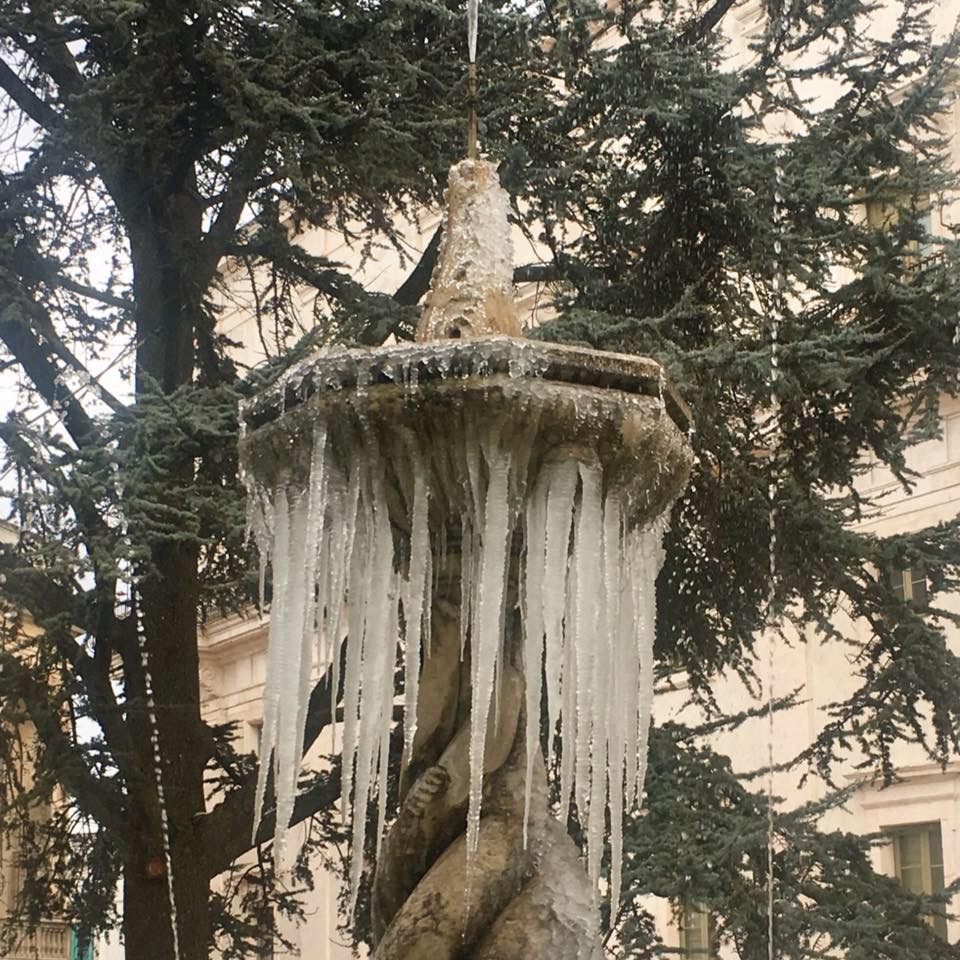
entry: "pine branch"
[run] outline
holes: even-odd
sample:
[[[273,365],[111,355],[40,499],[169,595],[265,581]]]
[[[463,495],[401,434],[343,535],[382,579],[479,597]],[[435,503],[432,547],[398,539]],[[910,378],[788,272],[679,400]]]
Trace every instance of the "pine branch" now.
[[[75,800],[78,806],[103,826],[118,831],[124,827],[124,803],[122,797],[103,780],[93,773],[64,730],[60,714],[51,704],[51,692],[47,685],[37,680],[16,657],[6,656],[3,660],[4,674],[16,689],[29,714],[38,735],[46,750],[58,760],[57,769],[62,783]]]

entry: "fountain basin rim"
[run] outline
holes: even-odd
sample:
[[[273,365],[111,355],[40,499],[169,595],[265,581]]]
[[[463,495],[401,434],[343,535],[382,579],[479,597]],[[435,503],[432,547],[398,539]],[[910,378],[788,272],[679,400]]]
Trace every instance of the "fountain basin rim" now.
[[[371,348],[365,347],[315,354],[296,364],[272,385],[241,405],[240,418],[247,429],[255,429],[274,420],[318,393],[358,392],[407,382],[411,390],[441,379],[481,379],[507,374],[516,379],[533,379],[621,391],[629,394],[662,397],[666,410],[679,429],[686,431],[692,422],[691,411],[672,383],[666,379],[661,365],[653,359],[571,345],[536,341],[501,334],[467,339],[395,344]],[[406,370],[406,382],[397,375],[400,369]]]

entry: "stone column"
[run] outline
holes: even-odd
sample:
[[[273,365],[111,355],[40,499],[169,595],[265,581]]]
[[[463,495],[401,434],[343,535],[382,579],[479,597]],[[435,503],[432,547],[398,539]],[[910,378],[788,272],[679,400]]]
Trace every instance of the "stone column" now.
[[[384,840],[375,875],[372,907],[376,940],[375,960],[513,960],[591,960],[600,956],[597,901],[574,844],[563,826],[549,815],[545,767],[540,751],[534,761],[530,814],[524,843],[525,739],[523,717],[524,692],[519,617],[515,609],[507,618],[499,704],[491,712],[486,741],[483,802],[478,851],[468,867],[466,855],[466,816],[468,803],[470,674],[469,653],[460,661],[459,586],[452,577],[445,596],[434,600],[432,647],[421,672],[417,736],[401,775],[399,814]]]

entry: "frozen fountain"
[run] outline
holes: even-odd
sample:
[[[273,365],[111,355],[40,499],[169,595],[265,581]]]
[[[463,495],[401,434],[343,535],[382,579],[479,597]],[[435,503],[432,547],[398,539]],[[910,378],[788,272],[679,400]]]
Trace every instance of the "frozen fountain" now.
[[[265,564],[272,564],[272,599],[262,756],[273,757],[277,803],[276,857],[281,858],[296,791],[306,706],[316,663],[337,670],[345,637],[342,813],[353,824],[352,898],[355,903],[368,841],[377,849],[372,908],[379,960],[520,957],[566,960],[597,957],[598,883],[609,815],[611,856],[606,895],[619,897],[622,813],[641,791],[651,706],[655,594],[665,519],[690,470],[686,408],[653,360],[522,339],[514,310],[507,198],[490,163],[470,158],[450,173],[446,232],[415,343],[317,353],[243,408],[242,460],[249,491],[249,520]],[[546,711],[546,746],[557,755],[562,802],[574,801],[587,838],[586,870],[564,827],[548,814],[540,704]],[[397,811],[386,809],[390,733],[397,702],[404,703],[404,749]],[[262,764],[256,817],[261,813],[268,763]],[[376,837],[366,837],[369,808],[376,808]],[[394,692],[397,668],[403,671],[403,697]]]

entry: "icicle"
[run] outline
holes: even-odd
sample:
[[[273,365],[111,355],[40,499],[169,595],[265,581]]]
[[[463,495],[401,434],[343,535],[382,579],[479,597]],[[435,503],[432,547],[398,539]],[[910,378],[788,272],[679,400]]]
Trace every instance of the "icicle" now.
[[[430,557],[430,545],[428,519],[429,507],[429,494],[426,475],[419,451],[411,449],[411,459],[414,469],[414,497],[408,575],[403,592],[403,607],[405,636],[404,675],[405,697],[404,720],[404,736],[406,757],[410,758],[417,726],[417,715],[421,644],[425,615],[423,611],[431,605],[425,601],[430,581],[429,565]]]
[[[624,717],[632,714],[624,711],[625,701],[632,684],[631,677],[625,672],[621,648],[622,629],[621,622],[621,600],[624,589],[622,505],[615,496],[608,494],[604,506],[603,547],[604,622],[607,641],[606,648],[606,688],[608,692],[606,726],[606,772],[610,819],[611,868],[610,877],[610,901],[614,908],[619,901],[621,889],[624,746]]]
[[[308,490],[300,499],[292,519],[295,534],[291,541],[291,584],[296,584],[290,623],[295,630],[299,621],[301,638],[298,663],[291,667],[291,673],[299,673],[299,688],[296,699],[286,712],[293,715],[292,728],[282,732],[277,762],[278,774],[276,781],[277,808],[275,838],[275,863],[278,868],[282,866],[284,847],[282,839],[292,814],[297,789],[298,771],[303,751],[306,715],[312,681],[313,654],[317,637],[315,587],[318,577],[318,565],[322,551],[324,524],[324,503],[326,499],[326,426],[321,423],[315,427]],[[285,830],[278,832],[280,823]],[[298,562],[298,551],[303,558]],[[289,755],[283,752],[289,747]]]
[[[396,647],[399,636],[399,623],[397,602],[393,602],[388,605],[388,621],[385,635],[381,641],[383,658],[382,669],[384,679],[376,727],[379,732],[378,767],[377,786],[378,811],[376,841],[376,857],[379,859],[386,818],[387,784],[389,761],[390,735],[394,698],[394,666],[396,658]],[[400,592],[394,577],[390,593],[392,598],[396,598]]]
[[[641,533],[643,560],[642,586],[643,598],[640,626],[639,661],[640,682],[638,686],[639,695],[638,714],[639,723],[638,738],[638,766],[634,802],[640,802],[647,763],[647,749],[654,696],[653,685],[654,651],[656,612],[656,599],[655,584],[664,559],[662,540],[666,522],[664,518],[659,518],[650,527]]]
[[[274,842],[274,860],[277,871],[283,870],[286,844],[286,827],[291,817],[296,789],[300,755],[297,749],[303,738],[302,727],[298,731],[297,722],[301,715],[299,695],[290,696],[289,691],[303,691],[304,652],[309,660],[312,649],[310,631],[305,630],[307,590],[303,574],[307,549],[307,495],[293,497],[289,504],[289,557],[288,574],[284,583],[283,624],[287,634],[284,645],[286,649],[276,682],[287,695],[279,698],[276,726],[276,739],[273,745],[276,801],[276,824]],[[306,652],[303,647],[305,634],[307,641]]]
[[[336,751],[336,707],[341,675],[341,625],[345,602],[344,596],[348,591],[351,575],[359,505],[360,471],[357,466],[351,471],[345,498],[333,505],[334,528],[328,540],[335,575],[332,575],[330,593],[326,601],[327,613],[321,632],[321,639],[327,639],[328,658],[331,665],[330,709],[333,751]]]
[[[598,881],[606,816],[611,816],[611,894],[616,899],[621,881],[623,796],[633,801],[642,789],[651,708],[656,575],[662,560],[662,521],[641,529],[629,526],[620,500],[603,493],[606,477],[589,450],[560,450],[527,473],[538,422],[488,422],[465,414],[442,457],[413,429],[399,440],[360,418],[317,423],[308,467],[294,466],[266,491],[250,480],[249,526],[262,554],[273,565],[273,596],[264,707],[263,754],[256,795],[256,821],[261,818],[268,770],[274,769],[277,799],[276,863],[282,865],[285,828],[293,811],[313,664],[332,665],[331,711],[340,682],[340,644],[345,619],[349,643],[343,670],[342,815],[351,825],[350,905],[356,903],[366,841],[366,812],[377,803],[377,850],[382,841],[398,643],[402,639],[405,695],[404,750],[409,759],[415,737],[420,662],[429,653],[431,601],[443,575],[447,533],[438,531],[433,557],[429,521],[431,508],[461,522],[461,651],[469,641],[472,679],[467,847],[471,860],[477,850],[487,728],[499,721],[512,535],[521,509],[525,542],[519,580],[526,684],[524,836],[527,840],[542,696],[546,701],[550,746],[562,735],[560,767],[562,803],[574,800],[586,831],[589,874]],[[385,480],[391,471],[412,479],[396,525],[410,536],[395,535]]]
[[[342,747],[341,806],[344,823],[349,822],[351,817],[355,758],[356,754],[362,672],[364,663],[364,608],[361,603],[362,591],[369,586],[365,579],[372,564],[371,547],[373,542],[372,515],[367,502],[358,499],[355,523],[355,539],[350,568],[348,594],[350,600],[348,608],[348,644],[345,668],[343,705],[344,722]],[[360,815],[365,818],[365,808]]]
[[[384,700],[393,697],[393,668],[397,636],[389,637],[396,601],[393,565],[393,540],[387,508],[379,489],[381,466],[377,452],[371,445],[367,449],[372,506],[370,554],[362,598],[364,613],[360,692],[362,699],[357,731],[353,807],[353,827],[349,915],[353,914],[358,896],[366,832],[366,814],[375,773],[374,769],[383,738]]]
[[[520,587],[523,600],[522,617],[524,636],[524,655],[526,706],[525,736],[526,752],[526,766],[524,808],[524,847],[527,843],[534,759],[539,749],[544,631],[544,597],[545,587],[547,503],[550,473],[545,471],[541,476],[527,504],[525,522],[526,549]]]
[[[542,597],[545,638],[545,671],[548,706],[548,747],[554,741],[561,700],[561,677],[564,655],[564,614],[570,532],[572,526],[578,471],[576,461],[564,460],[543,467],[549,482],[546,525],[544,586]]]
[[[560,702],[561,753],[560,758],[560,792],[561,816],[565,818],[574,786],[576,747],[576,655],[572,638],[575,621],[576,576],[577,570],[575,564],[570,564],[566,581],[565,596],[567,600],[564,618],[566,633],[563,639]],[[577,518],[574,513],[574,525]]]
[[[286,586],[289,570],[289,514],[285,480],[278,484],[274,497],[273,588],[268,646],[267,677],[263,697],[264,711],[261,738],[261,760],[255,797],[253,832],[254,841],[261,819],[267,779],[276,742],[279,706],[283,690],[282,683],[285,678],[285,665],[289,657],[288,647],[291,641],[290,631],[285,629],[285,619],[287,592]],[[284,830],[278,825],[279,833]]]
[[[467,0],[468,38],[468,47],[469,63],[476,63],[477,38],[478,30],[478,0]]]
[[[596,711],[602,702],[594,683],[595,657],[599,638],[603,636],[602,629],[598,630],[597,601],[602,581],[601,548],[602,522],[602,474],[598,464],[579,463],[578,467],[581,484],[581,497],[577,516],[572,560],[575,570],[574,620],[572,635],[568,641],[573,646],[576,663],[576,704],[575,725],[576,735],[575,799],[579,810],[586,813],[590,802],[591,788],[591,743]]]
[[[495,427],[485,439],[484,450],[489,476],[484,507],[484,521],[482,537],[482,558],[476,605],[472,620],[470,637],[472,684],[471,696],[470,763],[470,779],[467,830],[467,856],[471,860],[476,851],[478,841],[486,729],[498,659],[501,654],[502,639],[501,628],[511,527],[509,497],[510,454],[501,447],[499,432]]]

